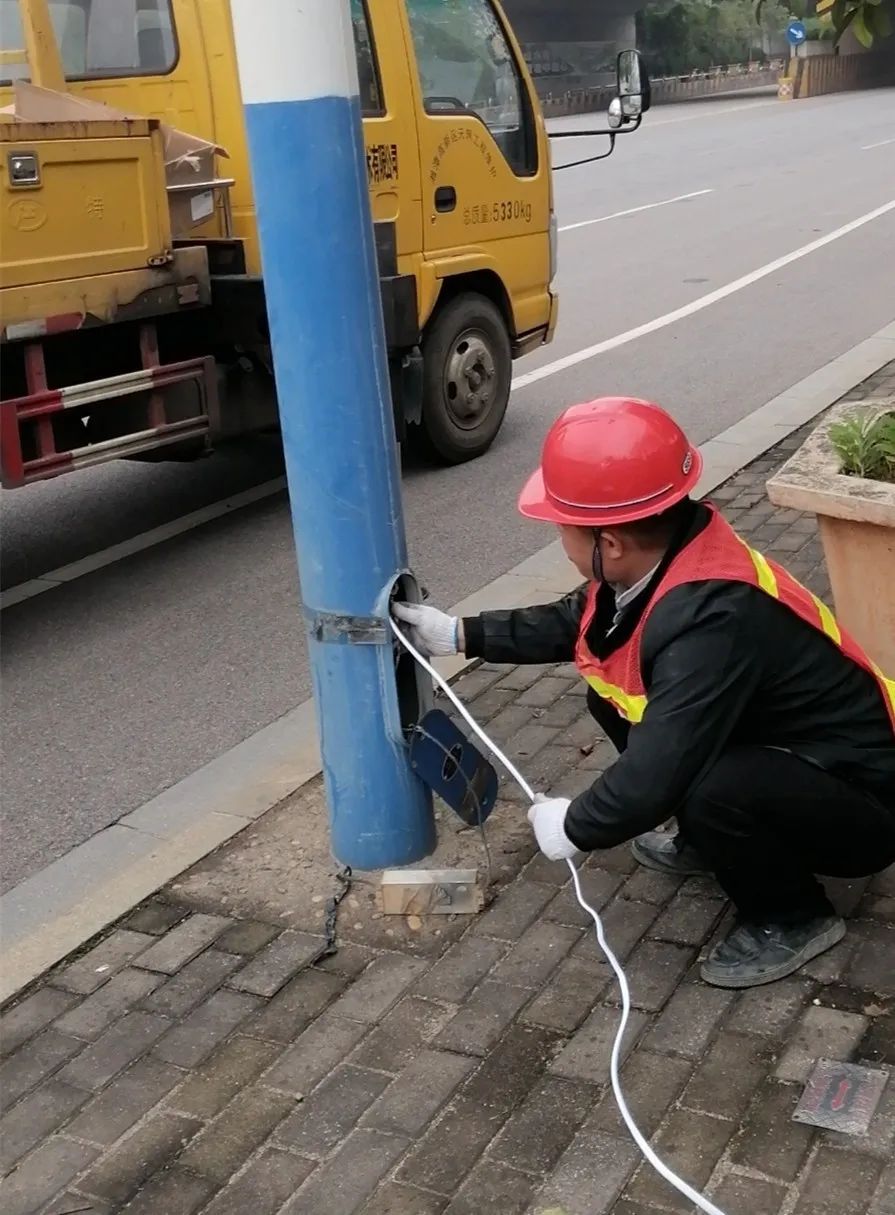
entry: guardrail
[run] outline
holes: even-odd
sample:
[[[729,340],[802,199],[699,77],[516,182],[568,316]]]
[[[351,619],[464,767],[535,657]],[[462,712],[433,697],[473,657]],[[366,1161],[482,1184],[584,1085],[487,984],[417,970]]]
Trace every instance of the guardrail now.
[[[762,87],[776,87],[786,62],[781,59],[762,64],[729,65],[677,76],[655,78],[652,82],[652,104],[658,105]],[[587,88],[575,87],[556,94],[546,90],[547,77],[536,80],[545,116],[552,117],[605,110],[614,95],[614,85],[609,83]]]
[[[895,56],[887,53],[856,53],[847,55],[833,54],[814,55],[793,59],[786,77],[781,82],[781,96],[789,95],[796,100],[845,91],[895,85]]]

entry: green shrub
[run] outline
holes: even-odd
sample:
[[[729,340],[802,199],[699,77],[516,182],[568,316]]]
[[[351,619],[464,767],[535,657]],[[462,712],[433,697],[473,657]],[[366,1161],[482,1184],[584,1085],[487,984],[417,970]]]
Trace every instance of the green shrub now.
[[[842,474],[895,483],[895,412],[887,412],[876,415],[866,411],[856,413],[832,425],[828,433],[833,446],[841,462]]]

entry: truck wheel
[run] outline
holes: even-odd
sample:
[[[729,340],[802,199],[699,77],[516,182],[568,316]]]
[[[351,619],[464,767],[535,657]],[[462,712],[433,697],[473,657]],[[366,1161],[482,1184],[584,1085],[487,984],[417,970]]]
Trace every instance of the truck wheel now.
[[[459,464],[480,456],[491,446],[501,426],[508,404],[512,373],[511,344],[505,321],[499,309],[486,297],[472,292],[455,298],[436,314],[423,341],[423,391],[421,424],[415,437],[427,453],[446,464]]]

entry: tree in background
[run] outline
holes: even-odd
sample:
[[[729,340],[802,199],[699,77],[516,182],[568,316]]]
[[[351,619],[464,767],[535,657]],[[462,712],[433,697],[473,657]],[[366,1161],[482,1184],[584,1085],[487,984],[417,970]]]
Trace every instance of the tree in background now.
[[[870,48],[876,40],[888,37],[892,34],[892,0],[795,0],[793,10],[796,15],[804,19],[809,27],[809,36],[814,36],[814,29],[818,27],[821,38],[827,36],[829,30],[836,46],[847,30],[851,29],[858,42],[866,48]],[[761,24],[767,0],[757,0],[755,11],[757,21]]]
[[[776,0],[764,0],[757,31],[753,0],[658,0],[642,10],[637,19],[637,45],[645,53],[651,73],[656,76],[678,75],[715,66],[765,60],[778,46],[792,11]]]

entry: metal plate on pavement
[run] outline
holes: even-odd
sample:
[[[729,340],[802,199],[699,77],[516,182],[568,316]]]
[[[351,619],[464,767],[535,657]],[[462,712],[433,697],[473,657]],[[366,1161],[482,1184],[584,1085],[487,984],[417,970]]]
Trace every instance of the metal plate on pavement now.
[[[823,1059],[817,1062],[793,1115],[793,1120],[853,1136],[866,1134],[889,1077],[888,1072],[856,1065]]]

